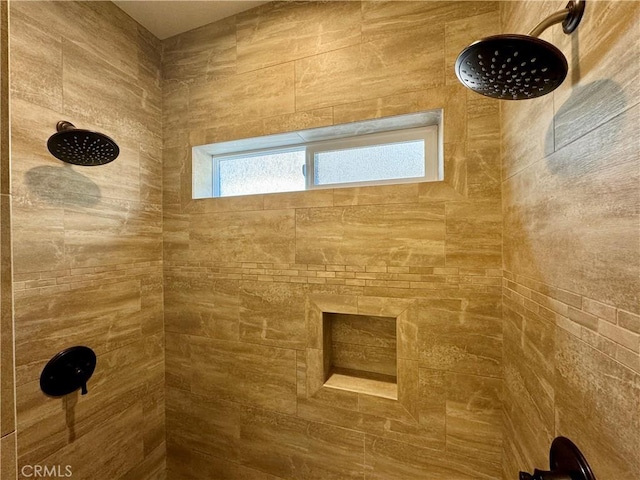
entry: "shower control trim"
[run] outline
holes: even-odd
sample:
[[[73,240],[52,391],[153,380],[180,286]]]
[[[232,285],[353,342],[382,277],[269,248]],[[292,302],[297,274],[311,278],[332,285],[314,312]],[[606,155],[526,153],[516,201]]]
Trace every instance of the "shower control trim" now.
[[[572,441],[564,437],[558,437],[553,440],[550,450],[549,458],[550,470],[546,471],[535,469],[533,475],[523,471],[519,473],[519,480],[596,480],[596,478],[582,453]]]
[[[40,382],[41,389],[46,395],[54,397],[60,397],[74,392],[80,388],[83,396],[87,393],[87,382],[91,377],[95,369],[96,363],[96,356],[94,352],[91,348],[84,346],[75,346],[66,349],[55,355],[47,364],[41,373]]]

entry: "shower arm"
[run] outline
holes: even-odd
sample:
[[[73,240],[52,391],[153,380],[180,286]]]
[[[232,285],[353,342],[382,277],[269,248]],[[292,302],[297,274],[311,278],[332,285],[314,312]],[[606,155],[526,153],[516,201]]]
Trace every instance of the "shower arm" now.
[[[546,18],[537,25],[529,32],[528,36],[538,37],[547,29],[555,24],[562,23],[564,33],[568,34],[572,33],[580,22],[584,11],[585,0],[571,0],[563,10],[555,12]]]

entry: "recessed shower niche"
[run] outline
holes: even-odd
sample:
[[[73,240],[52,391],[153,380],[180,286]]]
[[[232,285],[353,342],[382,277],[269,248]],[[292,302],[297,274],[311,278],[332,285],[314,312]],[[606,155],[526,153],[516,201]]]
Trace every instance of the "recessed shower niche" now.
[[[394,317],[323,312],[323,336],[326,342],[323,351],[323,363],[325,367],[325,386],[340,389],[375,395],[397,400],[397,354],[396,321]]]
[[[417,299],[348,295],[310,294],[306,300],[307,344],[304,361],[305,368],[299,376],[298,392],[308,400],[304,405],[310,415],[316,409],[320,410],[337,408],[336,415],[349,411],[371,414],[377,412],[385,418],[401,419],[406,424],[418,424],[419,397],[419,356],[417,336],[418,312]]]

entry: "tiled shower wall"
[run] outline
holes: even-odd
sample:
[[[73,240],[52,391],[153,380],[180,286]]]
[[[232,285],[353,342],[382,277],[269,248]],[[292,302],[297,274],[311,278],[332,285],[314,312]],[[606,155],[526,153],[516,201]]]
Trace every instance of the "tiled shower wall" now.
[[[599,480],[640,479],[640,219],[639,215],[640,167],[638,127],[640,123],[640,2],[587,2],[584,19],[573,36],[567,36],[556,26],[542,36],[560,46],[570,64],[568,79],[555,93],[533,101],[502,103],[504,250],[505,277],[504,282],[505,460],[504,479],[517,478],[518,469],[547,468],[550,442],[557,434],[569,437],[582,449]],[[501,2],[503,32],[524,32],[560,6],[553,2]]]
[[[11,255],[10,205],[9,174],[10,170],[9,159],[9,100],[8,87],[9,83],[8,54],[8,14],[6,1],[0,1],[0,478],[12,480],[16,479],[16,445],[14,389],[13,327],[11,278],[12,274]]]
[[[389,480],[428,477],[434,479],[498,479],[501,471],[502,327],[501,323],[502,233],[498,103],[467,92],[454,77],[453,66],[458,52],[473,40],[500,30],[497,2],[280,2],[265,6],[163,41],[164,241],[168,475],[170,479],[231,478],[364,478]],[[196,145],[439,108],[444,108],[445,180],[437,183],[341,189],[191,201],[190,149]],[[316,350],[308,316],[312,298],[321,298],[347,313],[386,316],[392,305],[412,303],[418,312],[399,329],[398,376],[414,379],[404,404],[363,394],[312,389],[311,371],[318,371]]]
[[[10,2],[11,108],[11,192],[2,181],[3,206],[8,192],[12,201],[18,471],[33,476],[29,465],[48,466],[64,473],[69,465],[73,478],[98,480],[163,478],[164,471],[164,342],[162,308],[161,121],[160,42],[109,2]],[[117,161],[101,167],[72,167],[50,156],[45,145],[60,119],[70,121],[78,127],[101,131],[114,138],[122,150]],[[39,387],[40,369],[56,352],[74,345],[86,345],[96,350],[97,368],[89,383],[86,397],[77,392],[60,400],[44,396]]]

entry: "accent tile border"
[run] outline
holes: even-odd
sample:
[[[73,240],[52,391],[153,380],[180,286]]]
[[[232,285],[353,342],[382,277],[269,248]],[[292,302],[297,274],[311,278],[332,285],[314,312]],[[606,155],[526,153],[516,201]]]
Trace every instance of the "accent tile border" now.
[[[640,315],[619,309],[614,306],[572,292],[548,285],[530,278],[504,271],[503,288],[503,299],[506,306],[521,314],[529,311],[554,323],[558,327],[570,333],[604,354],[624,365],[637,373],[640,373]]]

